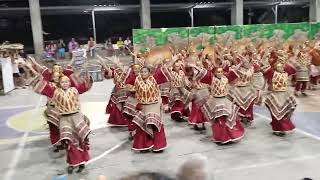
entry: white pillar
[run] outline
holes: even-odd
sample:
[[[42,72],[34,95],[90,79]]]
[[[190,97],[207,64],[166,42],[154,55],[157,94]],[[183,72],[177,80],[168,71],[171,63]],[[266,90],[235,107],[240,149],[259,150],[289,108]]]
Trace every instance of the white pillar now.
[[[189,13],[191,21],[191,27],[194,27],[194,10],[192,7],[189,11]]]
[[[140,15],[141,27],[145,29],[146,28],[151,28],[151,22],[150,5],[150,0],[140,0]]]
[[[231,11],[231,24],[234,25],[243,25],[243,0],[234,0],[235,2],[236,3],[232,6]]]
[[[95,12],[96,11],[92,10],[92,19],[93,31],[94,41],[97,43],[96,28],[95,16]]]
[[[33,37],[33,41],[35,53],[37,56],[41,56],[43,53],[44,47],[43,38],[43,34],[41,16],[39,0],[29,0],[29,5],[31,21],[32,31]]]
[[[320,22],[320,0],[310,0],[310,4],[309,8],[310,6],[309,13],[309,21],[312,22]]]

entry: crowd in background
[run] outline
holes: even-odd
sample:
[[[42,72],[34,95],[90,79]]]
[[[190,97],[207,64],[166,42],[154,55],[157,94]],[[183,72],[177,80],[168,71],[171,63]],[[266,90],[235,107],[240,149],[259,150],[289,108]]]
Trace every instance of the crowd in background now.
[[[121,36],[116,40],[112,40],[112,38],[107,38],[109,39],[105,40],[105,44],[100,46],[97,46],[97,44],[93,37],[90,37],[85,45],[80,45],[76,39],[75,38],[71,38],[67,45],[62,38],[57,41],[49,41],[45,46],[45,51],[44,56],[43,58],[50,61],[50,60],[61,59],[65,59],[69,57],[71,58],[72,56],[72,52],[80,48],[86,49],[87,52],[90,58],[95,57],[96,50],[99,48],[106,50],[106,54],[107,56],[118,55],[129,55],[127,49],[132,50],[133,46],[132,47],[132,42],[128,36],[124,41]],[[68,55],[65,53],[69,53]]]

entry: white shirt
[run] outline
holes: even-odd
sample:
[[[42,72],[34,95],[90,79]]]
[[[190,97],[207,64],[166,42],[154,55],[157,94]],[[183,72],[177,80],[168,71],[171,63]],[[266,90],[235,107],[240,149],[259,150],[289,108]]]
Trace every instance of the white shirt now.
[[[124,43],[126,46],[130,45],[131,44],[131,40],[125,40]]]

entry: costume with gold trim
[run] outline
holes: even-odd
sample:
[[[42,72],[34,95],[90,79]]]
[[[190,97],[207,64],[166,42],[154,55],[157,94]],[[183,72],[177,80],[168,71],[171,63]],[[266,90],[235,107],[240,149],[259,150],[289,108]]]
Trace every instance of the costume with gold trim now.
[[[161,113],[161,101],[159,85],[163,83],[168,82],[168,78],[164,72],[165,67],[159,66],[152,75],[145,79],[142,78],[141,75],[129,76],[124,83],[133,85],[135,89],[135,93],[137,102],[136,111],[132,121],[135,125],[135,129],[133,133],[133,150],[143,150],[152,149],[155,151],[157,151],[165,149],[167,145],[165,135],[163,123]]]
[[[211,126],[213,133],[213,139],[215,142],[226,143],[231,141],[235,141],[241,139],[244,135],[244,129],[240,122],[239,116],[238,115],[239,107],[227,98],[229,82],[234,81],[237,77],[235,73],[226,73],[220,78],[216,77],[213,72],[202,69],[197,76],[196,80],[200,80],[200,82],[208,84],[210,90],[209,94],[203,94],[206,92],[203,92],[201,97],[197,97],[200,103],[199,105],[207,120],[211,122],[212,126]],[[204,97],[206,99],[199,99]]]
[[[72,166],[77,166],[84,163],[89,160],[89,153],[88,151],[89,147],[87,143],[88,136],[90,132],[89,123],[88,119],[80,112],[79,94],[83,93],[89,90],[93,81],[88,73],[82,78],[79,77],[70,79],[72,87],[65,90],[50,85],[50,83],[42,78],[36,77],[32,83],[35,91],[41,94],[45,95],[53,100],[56,109],[60,116],[59,122],[60,142],[68,141],[67,156],[67,163]],[[71,79],[76,79],[80,81],[75,82]]]
[[[229,96],[233,102],[239,106],[239,113],[240,117],[243,117],[248,119],[249,120],[253,120],[253,106],[256,100],[257,101],[258,101],[260,97],[260,93],[253,88],[252,84],[252,80],[255,70],[253,66],[249,68],[240,67],[239,69],[232,71],[229,72],[232,73],[236,73],[233,75],[239,77],[235,80],[234,85],[229,91]]]
[[[265,98],[265,103],[267,107],[271,113],[272,117],[272,123],[271,123],[273,131],[278,132],[290,131],[295,128],[293,124],[290,119],[294,110],[296,109],[297,103],[294,97],[288,90],[288,77],[295,73],[295,69],[289,65],[285,64],[284,67],[284,72],[279,72],[274,70],[270,67],[265,70],[264,75],[268,81],[269,85],[269,91]]]

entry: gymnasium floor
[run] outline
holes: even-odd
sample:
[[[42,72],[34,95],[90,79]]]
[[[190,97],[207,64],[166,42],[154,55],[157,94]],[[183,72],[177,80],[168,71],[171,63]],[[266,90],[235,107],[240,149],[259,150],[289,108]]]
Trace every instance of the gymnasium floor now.
[[[186,123],[176,123],[171,121],[168,116],[164,114],[168,148],[163,154],[139,154],[130,150],[131,144],[128,140],[128,134],[126,130],[109,127],[106,123],[107,117],[104,113],[106,104],[113,86],[112,81],[106,80],[102,82],[97,82],[89,92],[81,96],[83,112],[91,119],[93,133],[90,138],[92,159],[87,166],[86,170],[80,174],[66,175],[65,170],[66,164],[63,152],[53,154],[50,146],[43,113],[46,98],[38,95],[27,89],[16,90],[4,96],[0,96],[0,180],[49,180],[53,178],[75,180],[82,178],[86,180],[94,180],[97,175],[104,174],[111,180],[123,175],[142,170],[148,170],[165,172],[173,175],[177,170],[180,164],[194,153],[201,153],[209,158],[211,172],[217,180],[298,180],[304,177],[310,177],[314,179],[320,179],[320,173],[319,169],[320,161],[320,90],[309,92],[310,96],[298,98],[299,105],[293,119],[298,129],[286,137],[276,137],[271,134],[271,129],[268,123],[269,115],[265,107],[255,107],[256,128],[247,129],[245,137],[240,143],[224,146],[218,146],[210,141],[211,131],[208,124],[206,133],[201,134],[192,130]]]

